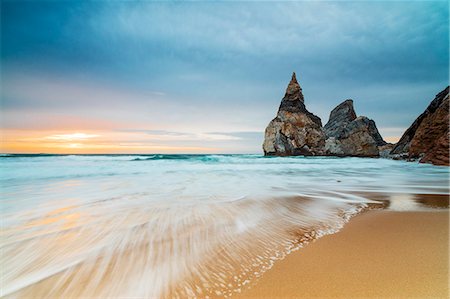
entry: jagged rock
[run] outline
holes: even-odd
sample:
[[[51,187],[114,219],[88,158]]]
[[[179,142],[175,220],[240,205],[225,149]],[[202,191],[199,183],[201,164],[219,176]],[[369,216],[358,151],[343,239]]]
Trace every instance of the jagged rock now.
[[[357,117],[353,107],[353,101],[349,99],[343,102],[333,109],[328,122],[324,127],[324,131],[326,135],[326,139],[325,150],[327,155],[344,156],[376,157],[380,155],[380,148],[387,144],[380,135],[374,121],[364,116]]]
[[[264,155],[286,156],[297,155],[324,155],[325,137],[320,118],[308,111],[305,106],[304,99],[301,88],[297,81],[295,73],[293,73],[292,78],[287,87],[285,95],[282,100],[276,117],[270,122],[265,131],[265,139],[263,145]]]
[[[390,153],[394,147],[395,145],[391,143],[387,143],[384,145],[378,146],[379,154],[380,157],[384,158],[388,158],[390,157]]]
[[[447,86],[444,90],[437,94],[435,98],[426,109],[413,123],[405,132],[390,154],[395,158],[418,159],[422,163],[430,163],[438,165],[449,165],[449,87]]]
[[[339,135],[343,128],[347,126],[351,122],[357,118],[356,114],[353,107],[353,100],[347,99],[336,107],[331,111],[329,120],[324,127],[324,131],[327,137],[327,138],[332,137],[336,137]]]

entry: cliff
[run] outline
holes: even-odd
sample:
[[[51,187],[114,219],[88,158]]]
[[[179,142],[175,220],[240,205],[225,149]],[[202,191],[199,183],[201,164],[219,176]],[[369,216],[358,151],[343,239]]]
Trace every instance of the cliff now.
[[[437,165],[449,165],[449,87],[447,86],[444,90],[437,94],[426,109],[412,124],[405,132],[390,154],[396,158],[417,159],[422,163],[429,163]]]

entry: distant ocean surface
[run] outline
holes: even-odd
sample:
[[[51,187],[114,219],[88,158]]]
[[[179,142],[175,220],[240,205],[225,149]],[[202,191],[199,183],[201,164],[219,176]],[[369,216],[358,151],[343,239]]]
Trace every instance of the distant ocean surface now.
[[[337,232],[349,219],[372,203],[388,202],[388,209],[403,211],[434,209],[419,202],[422,195],[449,195],[449,168],[387,159],[312,157],[264,157],[260,155],[4,155],[0,156],[1,184],[1,274],[2,295],[8,297],[125,297],[172,298],[228,296],[250,285],[279,259],[321,236]]]

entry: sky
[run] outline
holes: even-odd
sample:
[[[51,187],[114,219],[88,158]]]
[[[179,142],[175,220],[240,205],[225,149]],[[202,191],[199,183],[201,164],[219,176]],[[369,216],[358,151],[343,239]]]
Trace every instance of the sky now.
[[[395,142],[436,95],[449,84],[449,1],[380,1],[224,2],[39,1],[13,1],[1,0],[1,101],[2,153],[261,153],[265,127],[275,115],[293,71],[302,87],[308,110],[319,116],[325,125],[332,109],[345,99],[353,98],[356,113],[374,119],[385,141]]]

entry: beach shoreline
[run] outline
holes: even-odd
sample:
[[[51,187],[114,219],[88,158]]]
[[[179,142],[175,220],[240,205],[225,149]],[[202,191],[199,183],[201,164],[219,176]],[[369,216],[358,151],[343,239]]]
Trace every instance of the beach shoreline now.
[[[423,224],[424,217],[448,209],[448,169],[400,161],[356,158],[278,157],[267,159],[260,155],[240,155],[156,156],[149,160],[147,156],[104,156],[22,157],[1,159],[1,167],[9,176],[3,178],[5,198],[2,213],[2,254],[1,258],[2,294],[5,298],[114,298],[118,297],[161,298],[203,298],[230,297],[242,292],[246,295],[266,285],[273,290],[264,290],[255,297],[312,297],[315,286],[332,288],[332,283],[345,286],[357,280],[341,269],[351,269],[366,279],[361,283],[365,289],[374,274],[364,269],[370,260],[397,242],[428,245],[420,250],[437,254],[437,261],[447,263],[446,248],[437,250],[432,243],[447,230],[447,217],[430,217],[433,221]],[[402,239],[403,232],[386,239],[394,229],[390,227],[380,231],[360,230],[364,238],[351,233],[349,238],[342,238],[351,227],[363,227],[355,223],[379,212],[361,212],[381,208],[385,211],[424,211],[418,219],[411,221],[404,213],[390,214],[409,223],[404,231],[410,231],[415,223],[430,230]],[[334,274],[348,276],[347,281],[315,272],[328,270],[335,261],[341,261]],[[404,256],[402,251],[396,258],[403,263],[422,260],[422,256]],[[312,250],[310,268],[297,258]],[[296,269],[276,272],[287,260]],[[379,239],[385,245],[380,248],[362,244]],[[339,253],[355,252],[352,260],[339,259]],[[331,238],[342,241],[329,243],[322,252],[319,245]],[[366,294],[348,289],[344,296],[362,296]],[[376,228],[386,221],[376,219],[368,221]],[[332,289],[329,294],[320,293],[316,296],[329,297],[335,294]],[[277,291],[285,283],[291,291]],[[388,282],[374,286],[383,290]],[[413,281],[428,279],[418,276]],[[398,280],[405,285],[405,277]]]
[[[449,244],[449,211],[445,209],[437,209],[432,211],[414,212],[401,212],[385,210],[374,210],[365,212],[352,218],[339,233],[325,236],[279,261],[250,288],[245,290],[241,294],[237,294],[232,298],[340,298],[385,297],[408,298],[412,297],[429,298],[448,298],[449,294],[448,286],[449,262],[448,252]]]

